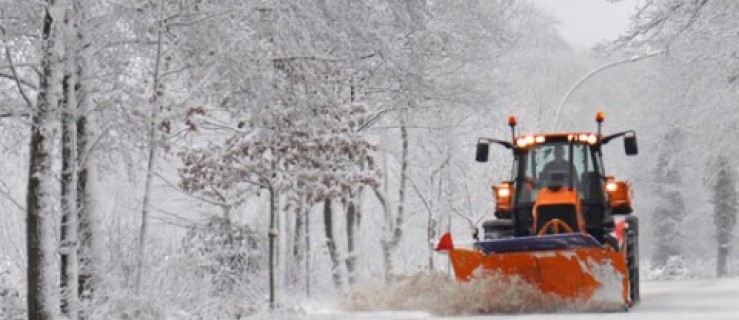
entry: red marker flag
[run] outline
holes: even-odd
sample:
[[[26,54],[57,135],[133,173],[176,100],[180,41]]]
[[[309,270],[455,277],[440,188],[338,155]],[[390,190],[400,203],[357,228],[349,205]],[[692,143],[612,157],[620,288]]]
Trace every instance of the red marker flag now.
[[[619,245],[623,243],[624,239],[624,234],[623,232],[624,228],[628,226],[628,223],[624,220],[616,224],[614,232],[619,244]]]
[[[450,251],[454,249],[453,244],[452,238],[451,234],[448,232],[444,234],[443,234],[440,239],[438,244],[435,249],[435,251],[446,254]]]

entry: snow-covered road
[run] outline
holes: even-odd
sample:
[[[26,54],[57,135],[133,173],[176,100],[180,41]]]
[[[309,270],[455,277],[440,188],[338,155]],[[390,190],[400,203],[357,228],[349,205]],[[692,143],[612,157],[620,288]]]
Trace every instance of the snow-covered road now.
[[[711,319],[724,319],[739,320],[739,278],[720,280],[692,280],[665,282],[642,282],[642,302],[626,313],[573,313],[475,316],[442,318],[423,312],[367,312],[349,313],[325,310],[313,312],[299,319],[310,320],[341,320],[345,319],[362,320],[428,319],[455,319],[459,320],[508,319],[522,320],[529,319],[596,319],[600,320],[617,319],[666,319],[673,320],[688,319],[692,320]]]

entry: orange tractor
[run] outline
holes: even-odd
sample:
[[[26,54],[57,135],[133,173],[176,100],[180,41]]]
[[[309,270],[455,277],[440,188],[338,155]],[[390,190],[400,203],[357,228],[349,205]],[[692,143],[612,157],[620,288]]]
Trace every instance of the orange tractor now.
[[[445,239],[457,280],[465,281],[489,273],[517,276],[539,289],[543,294],[552,294],[572,302],[589,302],[593,299],[608,299],[625,308],[639,301],[638,230],[638,219],[631,215],[632,209],[629,184],[605,175],[601,147],[617,138],[623,138],[626,155],[638,154],[635,132],[631,130],[609,135],[600,134],[604,115],[599,111],[596,118],[598,126],[598,133],[584,133],[578,132],[516,135],[516,118],[511,116],[508,121],[513,137],[513,141],[479,138],[476,157],[477,162],[487,162],[490,143],[500,145],[513,151],[512,179],[492,187],[496,201],[494,214],[496,219],[483,222],[483,237],[474,232],[474,247],[470,249],[452,248],[451,238]]]

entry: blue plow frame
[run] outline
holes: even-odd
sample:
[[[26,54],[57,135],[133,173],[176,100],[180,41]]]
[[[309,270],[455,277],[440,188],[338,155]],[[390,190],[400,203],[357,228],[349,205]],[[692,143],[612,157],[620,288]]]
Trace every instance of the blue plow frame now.
[[[529,251],[543,251],[560,250],[584,248],[600,247],[601,245],[596,239],[589,235],[577,233],[571,233],[567,234],[562,234],[535,236],[531,236],[501,239],[479,241],[475,243],[475,248],[481,251],[486,255],[502,253]]]

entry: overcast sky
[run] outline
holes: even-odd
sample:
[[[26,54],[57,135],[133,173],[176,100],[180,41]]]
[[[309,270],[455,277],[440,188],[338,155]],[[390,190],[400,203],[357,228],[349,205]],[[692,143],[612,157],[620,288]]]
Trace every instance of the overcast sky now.
[[[615,3],[611,3],[605,0],[533,0],[536,4],[543,8],[560,21],[558,28],[562,36],[574,46],[588,48],[600,41],[615,39],[627,26],[629,16],[634,12],[639,2],[638,0],[622,0]]]

